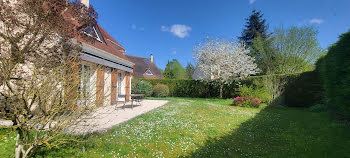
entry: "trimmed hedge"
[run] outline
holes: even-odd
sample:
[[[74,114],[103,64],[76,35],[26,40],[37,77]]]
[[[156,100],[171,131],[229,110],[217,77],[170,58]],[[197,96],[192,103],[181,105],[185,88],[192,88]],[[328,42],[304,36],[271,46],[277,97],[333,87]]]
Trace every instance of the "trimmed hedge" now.
[[[255,76],[249,77],[243,80],[234,80],[230,83],[224,85],[223,90],[223,98],[233,98],[238,96],[239,85],[253,86],[263,86],[269,89],[273,100],[269,101],[278,104],[284,104],[290,106],[294,106],[299,107],[301,106],[308,107],[322,102],[322,88],[317,76],[318,76],[317,72],[307,72],[300,74],[279,75],[259,76]],[[166,84],[169,88],[169,96],[174,97],[208,98],[219,98],[220,88],[216,82],[217,81],[206,82],[208,81],[192,80],[170,79],[133,79],[132,83],[133,82],[137,82],[145,80],[150,83],[154,86],[158,84]]]
[[[317,63],[317,70],[320,72],[324,90],[325,90],[326,103],[330,110],[332,112],[341,119],[350,120],[350,31],[340,36],[339,42],[332,45],[329,49],[327,54],[319,59]]]
[[[153,91],[152,89],[152,85],[149,82],[145,81],[142,81],[138,82],[134,82],[136,83],[132,84],[132,87],[131,92],[134,93],[141,93],[146,95],[144,96],[151,96]]]
[[[153,96],[156,97],[167,97],[169,94],[169,89],[167,85],[162,84],[158,84],[154,86],[153,89]]]
[[[286,86],[284,93],[286,105],[290,106],[299,107],[308,107],[323,103],[324,99],[323,91],[322,86],[319,75],[316,71],[311,71],[309,72],[305,72],[294,76]]]

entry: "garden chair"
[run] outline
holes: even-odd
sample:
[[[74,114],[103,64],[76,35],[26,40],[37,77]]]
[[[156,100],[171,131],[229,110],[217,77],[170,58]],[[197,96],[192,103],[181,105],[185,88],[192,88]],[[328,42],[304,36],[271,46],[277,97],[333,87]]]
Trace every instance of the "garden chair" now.
[[[117,95],[115,109],[119,110],[118,109],[117,105],[118,107],[118,103],[122,102],[123,104],[122,108],[125,109],[126,101],[126,95]]]

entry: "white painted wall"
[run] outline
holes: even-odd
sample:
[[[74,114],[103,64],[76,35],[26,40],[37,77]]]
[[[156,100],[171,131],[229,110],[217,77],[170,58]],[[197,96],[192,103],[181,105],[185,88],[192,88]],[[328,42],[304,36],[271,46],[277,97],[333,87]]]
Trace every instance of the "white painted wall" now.
[[[105,68],[104,83],[104,106],[109,106],[111,103],[111,68]]]

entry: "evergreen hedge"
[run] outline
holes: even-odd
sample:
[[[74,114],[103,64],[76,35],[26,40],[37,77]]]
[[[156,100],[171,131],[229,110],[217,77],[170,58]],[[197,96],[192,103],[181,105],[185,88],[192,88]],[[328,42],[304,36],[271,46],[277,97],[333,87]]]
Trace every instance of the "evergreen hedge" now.
[[[317,64],[317,69],[320,74],[322,83],[323,83],[323,87],[325,91],[325,96],[327,105],[332,112],[343,119],[350,120],[350,31],[340,36],[340,37],[337,43],[333,44],[329,49],[327,54],[318,60]]]
[[[257,86],[265,86],[271,89],[271,95],[273,95],[271,102],[274,102],[280,104],[284,104],[290,106],[301,106],[308,107],[316,104],[322,102],[322,90],[320,82],[318,79],[318,74],[316,71],[299,74],[255,76],[249,77],[243,80],[234,80],[229,83],[224,85],[223,92],[223,98],[233,98],[238,96],[238,85]],[[174,97],[208,98],[219,98],[219,94],[220,88],[216,81],[209,81],[211,82],[196,80],[170,79],[133,79],[133,83],[145,80],[150,83],[154,86],[158,84],[166,84],[169,88],[169,96]]]

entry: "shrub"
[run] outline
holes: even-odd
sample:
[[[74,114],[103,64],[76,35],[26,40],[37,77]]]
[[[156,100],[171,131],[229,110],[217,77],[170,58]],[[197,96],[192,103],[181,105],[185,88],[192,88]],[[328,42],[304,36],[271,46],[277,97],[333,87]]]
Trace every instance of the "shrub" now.
[[[237,106],[246,107],[255,107],[255,108],[259,107],[259,106],[261,103],[259,99],[257,98],[243,97],[239,97],[239,96],[233,99],[233,105]]]
[[[298,74],[296,78],[293,79],[290,83],[286,85],[284,95],[285,93],[285,102],[287,106],[300,107],[309,107],[316,104],[322,103],[324,99],[322,85],[320,81],[318,72],[316,71],[311,71],[309,72],[305,72],[301,74]]]
[[[161,84],[156,84],[158,85],[154,86],[153,91],[153,96],[156,97],[167,97],[169,94],[169,89],[167,85]]]
[[[257,85],[253,86],[242,85],[242,86],[238,88],[238,95],[241,96],[251,98],[255,98],[259,99],[262,103],[266,103],[270,102],[272,98],[267,88],[263,87],[255,86]]]
[[[309,107],[309,111],[314,112],[323,112],[327,111],[327,107],[323,104],[316,104],[316,105]]]
[[[151,96],[152,94],[152,86],[149,82],[145,81],[141,81],[134,83],[132,86],[132,91],[131,89],[132,93],[146,94],[144,95],[146,96]]]
[[[349,96],[350,92],[350,31],[349,31],[341,36],[337,43],[333,44],[329,49],[327,54],[318,60],[316,69],[320,72],[320,75],[322,80],[322,84],[325,91],[325,97],[327,102],[326,103],[332,113],[339,117],[341,119],[350,120],[350,100]]]
[[[258,98],[263,103],[281,104],[291,106],[308,106],[322,103],[323,94],[323,90],[320,84],[320,81],[315,77],[319,76],[313,72],[308,72],[301,74],[292,74],[274,75],[254,76],[248,77],[242,80],[232,80],[230,83],[224,84],[223,91],[223,98],[233,98],[237,96],[247,96],[253,98]],[[133,79],[133,84],[142,81],[146,81],[150,83],[154,86],[158,84],[163,84],[168,86],[169,90],[169,96],[176,97],[206,98],[218,98],[220,93],[220,88],[215,81],[187,80],[177,79]],[[241,88],[237,85],[242,85]]]

